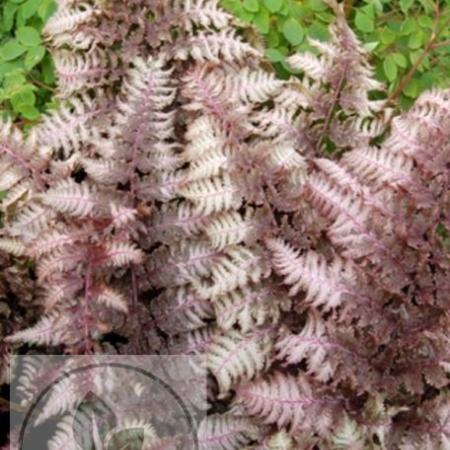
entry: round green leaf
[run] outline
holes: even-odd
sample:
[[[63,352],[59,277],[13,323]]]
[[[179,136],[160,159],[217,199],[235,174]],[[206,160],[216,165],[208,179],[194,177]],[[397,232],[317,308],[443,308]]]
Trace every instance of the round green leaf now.
[[[244,0],[243,5],[243,6],[247,11],[254,12],[258,12],[259,10],[259,5],[258,0]]]
[[[15,39],[11,40],[5,44],[0,48],[0,57],[1,57],[6,61],[10,61],[16,59],[26,51],[26,48],[24,47],[15,40],[13,40]]]
[[[40,113],[35,106],[23,104],[18,108],[18,112],[25,118],[30,120],[34,120],[38,118],[40,115]]]
[[[42,0],[27,0],[26,2],[21,5],[20,9],[21,15],[22,15],[24,19],[28,19],[34,15],[37,11],[40,5],[41,1]]]
[[[389,56],[387,56],[383,63],[383,66],[384,72],[388,80],[391,82],[395,80],[397,76],[397,66],[394,59],[390,54]]]
[[[411,98],[416,98],[419,93],[419,84],[417,80],[413,79],[405,86],[403,90],[403,94]]]
[[[408,47],[412,49],[417,49],[421,47],[423,43],[424,34],[421,30],[417,30],[417,31],[410,35],[408,42]]]
[[[36,99],[35,95],[33,91],[33,86],[27,85],[23,85],[20,89],[11,96],[11,102],[13,106],[16,111],[20,111],[20,108],[24,105],[34,105]]]
[[[284,55],[278,50],[274,48],[270,48],[265,51],[265,53],[266,57],[272,62],[280,62],[284,60]]]
[[[329,35],[328,28],[324,25],[319,22],[313,22],[308,28],[307,33],[310,38],[315,39],[320,41],[324,41],[328,40],[330,36]]]
[[[430,17],[425,15],[421,15],[418,19],[418,22],[422,27],[432,29],[433,27],[433,19]]]
[[[414,1],[415,0],[400,0],[399,4],[401,9],[404,14],[407,14],[408,11],[411,6],[413,5]]]
[[[18,5],[12,3],[8,3],[4,6],[3,13],[3,23],[4,31],[9,32],[12,28],[14,23],[14,19],[16,12],[18,8]]]
[[[355,20],[355,24],[357,28],[361,31],[368,33],[374,31],[374,18],[368,15],[361,11],[356,12]]]
[[[364,48],[369,52],[371,52],[377,48],[379,44],[380,43],[376,41],[374,42],[368,42],[364,44]]]
[[[22,44],[28,47],[33,47],[39,45],[41,42],[41,38],[39,32],[34,28],[27,26],[18,29],[16,33],[17,40]]]
[[[399,53],[394,53],[392,56],[394,60],[397,65],[398,66],[402,68],[406,68],[408,64],[406,57],[403,54]]]
[[[264,4],[270,12],[274,13],[279,11],[283,5],[283,0],[264,0]]]
[[[256,13],[254,17],[253,22],[257,27],[259,31],[263,34],[267,34],[270,30],[270,17],[269,12],[265,9],[259,9],[261,10],[257,13]]]
[[[42,0],[42,1],[39,7],[38,12],[39,17],[45,22],[55,11],[56,9],[56,5],[54,1],[52,0]]]
[[[415,20],[412,18],[408,18],[402,23],[401,28],[401,33],[405,35],[409,35],[411,33],[415,30],[417,25],[416,24]]]
[[[284,23],[283,28],[283,33],[286,38],[291,44],[295,46],[299,44],[303,41],[304,36],[304,32],[301,26],[297,20],[290,18]]]
[[[392,31],[387,28],[382,28],[384,29],[380,29],[378,34],[380,39],[383,44],[388,45],[392,44],[396,39],[396,34]]]
[[[25,65],[27,69],[31,69],[42,60],[45,55],[46,51],[45,47],[41,46],[37,46],[30,49],[28,51],[25,57]]]
[[[324,11],[328,8],[326,4],[321,0],[309,0],[309,2],[308,2],[312,10],[316,12],[320,12]]]

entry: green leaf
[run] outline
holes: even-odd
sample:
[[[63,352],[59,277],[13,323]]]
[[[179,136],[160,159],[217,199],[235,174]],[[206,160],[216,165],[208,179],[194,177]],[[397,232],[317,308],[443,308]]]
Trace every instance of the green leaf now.
[[[37,11],[40,5],[41,1],[42,0],[28,0],[20,6],[20,11],[24,19],[28,19],[34,15]]]
[[[45,55],[46,51],[45,47],[41,46],[39,46],[29,49],[25,57],[25,65],[29,70],[33,68],[35,66],[42,60]]]
[[[290,18],[284,23],[283,28],[283,33],[286,38],[291,44],[295,46],[299,44],[303,41],[304,36],[304,32],[301,26],[297,20]]]
[[[421,57],[422,53],[421,49],[416,51],[411,51],[409,55],[410,60],[412,64],[415,64],[420,57]]]
[[[266,57],[272,62],[279,62],[283,61],[285,57],[284,56],[280,51],[274,48],[267,48],[265,52]]]
[[[407,14],[408,11],[413,4],[414,2],[414,0],[400,0],[400,8],[404,14]]]
[[[355,24],[357,28],[361,31],[369,33],[373,31],[374,31],[374,18],[360,11],[359,10],[356,14],[355,19]]]
[[[4,31],[9,32],[12,28],[14,23],[14,19],[16,12],[19,6],[13,3],[8,3],[4,6],[3,13],[3,23]]]
[[[392,56],[394,60],[397,65],[398,66],[402,68],[406,68],[408,64],[406,57],[402,54],[397,52],[398,53],[394,53]]]
[[[435,9],[435,4],[433,0],[419,0],[426,12],[429,13],[433,12]]]
[[[50,54],[46,54],[41,64],[42,70],[43,81],[48,84],[53,84],[55,81],[55,76],[54,65],[52,59],[49,55]]]
[[[4,199],[4,197],[5,199],[7,195],[7,191],[0,191],[0,201]]]
[[[283,5],[283,0],[264,0],[264,4],[270,12],[274,13],[279,11]]]
[[[383,66],[384,72],[387,78],[390,82],[392,82],[396,79],[397,75],[397,66],[394,59],[390,54],[389,56],[387,56],[383,63]]]
[[[262,8],[259,12],[255,14],[253,21],[254,23],[262,34],[267,34],[270,30],[270,15],[269,13],[266,9]]]
[[[34,92],[34,86],[27,84],[29,85],[24,85],[19,88],[11,97],[11,102],[13,106],[16,111],[20,111],[21,107],[25,105],[34,105],[36,98]]]
[[[364,13],[369,16],[369,17],[374,18],[374,9],[372,5],[370,4],[368,4],[360,9],[360,11]]]
[[[369,52],[371,52],[377,48],[379,44],[379,42],[377,41],[373,42],[369,42],[364,44],[364,48]]]
[[[408,97],[412,98],[416,98],[419,93],[419,84],[417,80],[413,79],[404,87],[402,93]]]
[[[324,25],[319,22],[315,22],[307,28],[307,33],[310,38],[322,41],[326,41],[330,38],[329,32],[327,26]]]
[[[38,109],[34,106],[33,105],[29,105],[23,104],[25,105],[21,105],[17,112],[18,112],[25,118],[30,120],[34,120],[40,117],[40,113]]]
[[[383,14],[383,5],[381,1],[382,0],[373,0],[373,6],[376,13],[379,16]]]
[[[308,3],[312,10],[316,12],[322,12],[326,10],[327,10],[328,6],[321,0],[309,0],[309,2]]]
[[[420,15],[418,19],[418,22],[422,27],[432,29],[433,27],[433,20],[431,17],[424,15]]]
[[[386,45],[389,45],[393,43],[396,39],[396,34],[392,31],[387,28],[384,28],[379,30],[379,37],[382,43]]]
[[[26,51],[26,48],[24,47],[15,40],[13,39],[8,42],[0,48],[0,57],[1,57],[6,61],[10,61],[16,59]]]
[[[417,30],[417,31],[410,35],[408,42],[408,47],[411,49],[417,49],[421,47],[423,43],[424,39],[424,34],[421,30]]]
[[[56,11],[56,5],[54,1],[52,0],[42,0],[42,1],[39,7],[38,12],[39,17],[45,22],[46,22],[51,15]]]
[[[22,44],[28,47],[33,47],[39,45],[41,42],[41,38],[39,32],[35,29],[29,26],[25,26],[18,29],[16,33],[17,40]]]
[[[9,72],[5,74],[4,80],[4,84],[5,88],[9,89],[11,88],[15,88],[26,83],[26,78],[23,69],[11,66],[10,65],[10,70]]]
[[[401,28],[401,33],[405,35],[407,35],[411,33],[415,30],[417,25],[416,24],[415,20],[412,18],[408,18],[402,23]]]
[[[247,11],[254,12],[258,12],[259,10],[259,4],[258,0],[244,0],[243,5],[243,6]]]
[[[275,48],[279,46],[280,42],[280,36],[275,27],[271,27],[266,37],[267,47],[271,48]]]

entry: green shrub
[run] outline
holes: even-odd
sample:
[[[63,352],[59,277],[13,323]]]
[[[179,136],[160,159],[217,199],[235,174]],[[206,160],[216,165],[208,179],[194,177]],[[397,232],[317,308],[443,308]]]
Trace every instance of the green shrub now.
[[[37,120],[51,100],[54,81],[53,66],[52,61],[44,46],[41,36],[41,31],[45,22],[54,11],[55,7],[54,0],[4,0],[0,9],[0,101],[2,114],[19,120],[26,124]]]
[[[424,90],[433,86],[447,88],[450,84],[450,1],[440,5],[438,14],[433,0],[366,0],[364,1],[346,1],[347,14],[351,26],[373,56],[372,62],[375,67],[377,78],[388,85],[391,97],[399,98],[401,105],[406,106]],[[320,0],[222,0],[222,5],[239,18],[254,25],[264,37],[268,48],[266,52],[268,58],[273,64],[281,77],[286,78],[291,72],[285,61],[286,56],[296,51],[311,50],[306,37],[322,40],[328,39],[327,26],[333,17],[326,3]]]

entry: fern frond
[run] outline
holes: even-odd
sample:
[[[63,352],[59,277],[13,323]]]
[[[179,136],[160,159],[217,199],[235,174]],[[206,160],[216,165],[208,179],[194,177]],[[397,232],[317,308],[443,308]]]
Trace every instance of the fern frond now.
[[[273,264],[276,272],[285,277],[284,283],[292,286],[290,290],[290,296],[296,295],[300,291],[305,291],[307,294],[305,302],[310,303],[316,307],[323,307],[325,311],[339,307],[345,299],[345,296],[352,292],[349,286],[355,279],[355,275],[351,263],[336,257],[331,264],[327,263],[324,257],[313,251],[309,251],[304,255],[301,256],[282,241],[273,240],[267,243],[273,254]]]
[[[107,100],[107,96],[100,101],[95,101],[87,96],[72,98],[68,103],[57,110],[45,115],[41,123],[32,129],[31,136],[39,145],[47,146],[56,154],[62,152],[65,159],[69,158],[73,153],[77,153],[83,146],[92,141],[100,140],[100,131],[94,124],[96,118],[103,112],[105,112],[105,104]]]
[[[133,244],[122,242],[124,243],[116,242],[111,242],[104,245],[105,251],[103,258],[107,264],[115,267],[119,267],[126,266],[130,264],[141,264],[145,259],[144,253]]]
[[[380,188],[386,185],[394,187],[400,184],[406,187],[413,182],[412,178],[414,162],[412,159],[401,153],[394,153],[386,149],[369,148],[365,149],[357,149],[345,154],[341,162],[352,169],[351,170],[359,176],[361,180],[373,183]]]
[[[108,53],[101,49],[97,48],[88,53],[76,53],[63,49],[53,53],[53,58],[58,81],[58,95],[62,98],[68,98],[78,92],[86,90],[90,88],[101,86],[105,86],[111,83],[118,74],[117,64],[118,64],[117,58],[114,53]]]
[[[288,63],[293,69],[298,70],[303,72],[310,78],[317,81],[325,81],[328,74],[328,69],[327,65],[316,56],[310,53],[297,53],[297,54],[290,56],[287,60]]]
[[[18,332],[6,338],[6,342],[17,343],[28,343],[40,345],[58,345],[63,342],[68,337],[67,333],[70,328],[71,320],[71,316],[56,311],[44,317],[32,327]]]
[[[238,186],[234,184],[230,176],[224,174],[223,176],[200,180],[191,183],[180,190],[180,194],[193,203],[197,211],[207,215],[232,208],[237,208],[242,201]]]
[[[99,304],[103,304],[110,308],[123,313],[128,313],[128,306],[125,298],[123,294],[105,285],[97,287],[95,292],[96,300]]]
[[[314,164],[332,180],[336,185],[357,195],[361,195],[364,191],[364,187],[355,176],[339,164],[331,160],[324,158],[314,158]]]
[[[198,438],[201,450],[237,450],[248,444],[252,441],[257,439],[260,433],[258,427],[253,424],[248,418],[238,416],[223,414],[216,414],[208,416],[200,423],[198,431]]]
[[[205,225],[209,221],[208,217],[195,211],[193,206],[186,202],[165,205],[152,216],[150,226],[149,224],[150,237],[154,238],[154,241],[160,241],[164,242],[189,237],[198,236]]]
[[[193,279],[210,276],[211,268],[222,256],[221,252],[212,248],[208,243],[202,240],[196,241],[181,240],[173,246],[169,251],[163,250],[160,255],[156,255],[151,262],[151,272],[155,277],[153,281],[156,285],[167,286],[167,285],[178,286],[191,282]],[[163,266],[163,270],[159,269]]]
[[[261,372],[268,362],[268,356],[272,346],[272,337],[267,330],[257,331],[246,335],[231,329],[227,334],[218,334],[208,348],[208,367],[216,378],[220,389],[221,395],[225,396],[232,386],[239,381],[252,379]]]
[[[83,258],[83,251],[72,247],[59,249],[40,259],[38,262],[37,268],[38,280],[42,282],[47,279],[53,277],[59,273],[66,273],[74,270]]]
[[[242,332],[246,333],[258,327],[265,325],[274,325],[279,321],[282,311],[288,311],[291,305],[290,300],[269,286],[264,285],[260,286],[250,284],[250,285],[231,291],[215,298],[213,304],[216,315],[217,325],[224,330],[228,330],[237,324]]]
[[[26,248],[20,240],[18,239],[0,238],[0,250],[13,255],[18,257],[23,256],[26,254]]]
[[[81,229],[71,228],[70,227],[63,229],[51,229],[42,234],[39,238],[33,242],[29,250],[29,254],[36,258],[41,258],[44,254],[53,252],[55,250],[74,244],[78,242],[82,242],[91,236],[93,232],[92,228]]]
[[[270,269],[262,256],[251,250],[240,246],[234,246],[226,249],[226,256],[219,259],[217,263],[210,268],[211,272],[210,280],[203,284],[195,284],[195,289],[203,296],[207,298],[213,298],[230,292],[251,282],[257,283],[269,275]]]
[[[255,232],[258,228],[258,223],[254,218],[255,213],[250,208],[246,213],[246,217],[242,217],[239,213],[232,211],[219,215],[218,217],[211,220],[205,228],[205,232],[213,247],[218,249],[222,249],[228,246],[244,242],[250,243],[256,239]]]
[[[8,227],[8,231],[11,236],[19,236],[23,238],[32,238],[46,230],[54,218],[56,214],[48,208],[44,207],[38,203],[34,202],[29,202],[25,207],[20,209],[9,226]]]
[[[60,3],[57,11],[47,22],[44,28],[43,32],[47,39],[51,40],[53,45],[57,47],[61,47],[67,44],[78,44],[79,48],[85,49],[92,43],[92,39],[83,40],[78,37],[74,40],[74,35],[81,26],[86,24],[95,23],[96,11],[94,7],[86,2],[79,2],[73,5]]]
[[[324,413],[324,405],[328,402],[314,395],[313,388],[306,378],[294,376],[277,371],[270,379],[259,379],[251,383],[240,385],[237,389],[236,401],[244,406],[249,415],[259,417],[266,424],[276,424],[279,428],[288,427],[294,432],[298,430],[314,430],[322,422],[326,420],[324,416],[319,420],[319,415]]]
[[[186,179],[188,182],[192,182],[204,179],[218,176],[222,171],[226,171],[230,166],[228,158],[220,148],[209,152],[203,156],[197,159],[192,161],[186,175]]]
[[[167,290],[151,302],[151,310],[155,318],[158,327],[168,334],[173,335],[183,332],[189,331],[207,326],[208,322],[214,318],[214,312],[210,302],[200,297],[185,286]]]
[[[85,183],[79,184],[70,179],[59,183],[54,187],[50,189],[40,196],[41,200],[47,205],[59,212],[65,213],[77,217],[86,217],[95,213],[94,209],[99,208],[101,204],[94,187],[93,189]]]
[[[224,61],[241,63],[249,59],[256,58],[261,55],[255,48],[248,44],[243,42],[236,34],[233,30],[226,29],[215,33],[210,33],[200,32],[194,37],[189,38],[178,47],[175,51],[175,57],[182,60],[186,60],[191,56],[196,62],[210,62],[218,64]]]
[[[81,163],[86,172],[92,180],[106,185],[111,184],[123,183],[126,179],[127,170],[127,166],[123,163],[112,160],[100,159],[82,158]]]
[[[328,352],[333,350],[334,346],[327,338],[325,321],[315,312],[313,311],[308,314],[307,320],[302,330],[299,334],[286,336],[278,340],[275,346],[278,359],[285,360],[287,364],[297,364],[304,360],[308,362],[308,373],[319,381],[326,382],[334,375],[335,368],[328,358]]]

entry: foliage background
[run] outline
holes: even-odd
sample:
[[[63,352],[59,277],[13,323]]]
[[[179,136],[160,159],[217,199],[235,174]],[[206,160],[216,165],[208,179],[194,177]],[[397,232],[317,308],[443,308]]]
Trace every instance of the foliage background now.
[[[392,98],[399,101],[401,106],[406,107],[423,91],[431,87],[450,87],[450,2],[435,2],[431,0],[366,0],[364,1],[345,1],[345,9],[351,26],[371,54],[377,78],[387,84]],[[267,47],[266,53],[268,58],[274,65],[279,75],[284,78],[292,74],[285,61],[286,56],[298,51],[313,50],[308,42],[308,38],[323,40],[328,38],[327,26],[334,17],[323,0],[222,0],[223,6],[246,23],[251,23],[264,37]]]
[[[389,85],[389,95],[403,107],[408,107],[421,92],[431,87],[450,87],[450,1],[416,0],[369,0],[357,1],[345,0],[345,6],[349,22],[371,55],[377,78]],[[7,115],[21,122],[26,126],[39,120],[41,113],[53,105],[52,93],[55,81],[52,62],[42,42],[41,32],[45,22],[55,10],[55,0],[3,0],[0,9],[0,107],[3,115]],[[313,50],[308,42],[308,38],[327,40],[328,36],[327,26],[334,19],[331,11],[322,0],[221,0],[222,5],[242,21],[254,25],[255,37],[262,35],[268,60],[272,63],[280,77],[286,78],[293,74],[285,60],[288,55],[298,51]]]
[[[46,21],[55,10],[55,4],[53,0],[2,0],[0,6],[0,102],[2,113],[19,120],[25,125],[36,122],[52,100],[52,86],[55,81],[51,59],[45,48],[41,35],[42,28]]]

